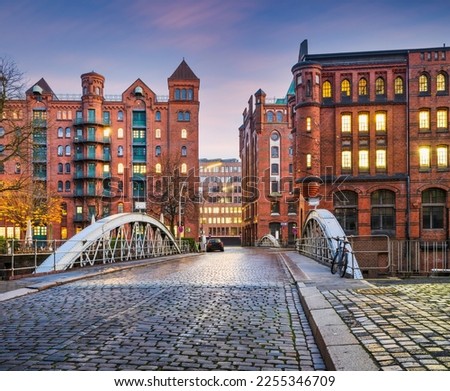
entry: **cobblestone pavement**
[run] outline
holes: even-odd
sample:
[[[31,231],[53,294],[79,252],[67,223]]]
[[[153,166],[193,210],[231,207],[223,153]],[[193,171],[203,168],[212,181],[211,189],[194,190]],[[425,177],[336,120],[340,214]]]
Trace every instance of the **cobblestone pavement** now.
[[[450,370],[450,283],[428,283],[422,284],[417,282],[408,284],[382,284],[368,288],[333,290],[322,290],[322,294],[326,297],[367,351],[371,354],[382,370]]]
[[[82,280],[0,303],[0,370],[276,370],[323,370],[325,367],[300,302],[296,288],[284,265],[273,253],[256,249],[227,248],[224,253],[212,253]]]

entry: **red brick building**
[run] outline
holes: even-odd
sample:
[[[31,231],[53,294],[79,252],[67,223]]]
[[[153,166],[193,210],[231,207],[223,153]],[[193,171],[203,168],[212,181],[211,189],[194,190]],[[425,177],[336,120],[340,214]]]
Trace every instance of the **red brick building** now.
[[[168,96],[157,96],[153,90],[139,78],[119,96],[105,95],[105,77],[92,71],[81,76],[81,95],[56,95],[45,80],[41,79],[28,90],[23,100],[8,101],[7,113],[19,113],[16,118],[19,123],[31,122],[33,126],[31,161],[22,164],[22,170],[28,170],[34,180],[43,183],[49,191],[61,195],[63,202],[63,215],[61,224],[53,224],[51,236],[47,231],[47,227],[35,227],[35,238],[62,239],[69,238],[90,223],[93,215],[96,219],[115,213],[137,211],[146,211],[160,217],[155,208],[151,209],[148,194],[155,189],[154,176],[163,170],[164,157],[174,156],[179,165],[178,172],[184,180],[195,186],[199,160],[198,153],[199,131],[199,93],[200,81],[184,60],[168,79]],[[194,209],[191,218],[184,220],[186,236],[198,238],[198,208]],[[18,163],[13,159],[0,167],[0,182],[18,173],[15,168]],[[1,129],[5,124],[0,123],[0,144],[7,144],[8,140],[3,140]]]
[[[293,112],[294,160],[295,179],[298,187],[308,178],[318,177],[322,199],[319,206],[334,212],[347,234],[361,235],[384,234],[400,239],[447,240],[449,235],[450,177],[449,154],[450,139],[449,120],[450,97],[449,92],[450,50],[446,47],[421,49],[321,54],[309,54],[306,40],[300,46],[299,59],[292,69],[295,86],[294,94],[289,101]],[[309,206],[300,202],[300,224]]]
[[[294,178],[291,118],[287,97],[279,99],[268,99],[263,90],[258,90],[249,100],[248,105],[243,114],[243,123],[239,129],[240,149],[240,155],[242,162],[242,245],[255,245],[265,234],[271,234],[282,243],[293,243],[297,232],[297,226],[299,219],[297,212],[298,202],[294,194]]]

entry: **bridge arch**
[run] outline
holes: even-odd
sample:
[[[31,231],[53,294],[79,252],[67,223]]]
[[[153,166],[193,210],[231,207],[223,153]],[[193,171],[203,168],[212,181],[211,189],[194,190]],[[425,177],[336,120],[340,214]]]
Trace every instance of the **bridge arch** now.
[[[265,234],[259,241],[258,239],[257,246],[260,247],[275,247],[279,248],[280,246],[279,241],[271,234]]]
[[[181,251],[173,236],[166,226],[159,221],[147,215],[139,213],[119,213],[96,221],[68,240],[51,255],[36,269],[36,273],[64,270],[70,268],[76,263],[81,266],[92,265],[99,262],[106,263],[156,257],[182,252]]]
[[[330,262],[336,250],[338,245],[336,240],[332,239],[334,237],[342,237],[346,236],[344,231],[334,214],[327,210],[323,209],[314,209],[309,212],[302,228],[302,235],[298,247],[299,251],[315,259],[325,262]],[[351,251],[352,255],[352,262],[349,262],[346,273],[356,279],[363,279],[357,260],[353,251]]]

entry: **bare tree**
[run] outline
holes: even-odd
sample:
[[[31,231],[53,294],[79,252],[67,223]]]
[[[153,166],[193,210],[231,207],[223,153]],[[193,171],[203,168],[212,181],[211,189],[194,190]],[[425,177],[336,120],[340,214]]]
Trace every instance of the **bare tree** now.
[[[195,190],[196,183],[196,179],[193,172],[183,172],[181,158],[175,155],[166,154],[161,156],[160,162],[158,168],[151,172],[148,178],[147,211],[148,213],[159,219],[162,215],[170,228],[171,232],[175,232],[175,227],[182,225],[190,219],[195,218],[195,210],[198,197]]]
[[[30,178],[30,172],[26,169],[27,165],[22,163],[27,163],[30,157],[32,144],[31,139],[33,131],[32,121],[27,120],[27,115],[24,111],[23,99],[25,86],[24,75],[18,68],[14,61],[5,57],[0,57],[0,170],[4,172],[7,168],[15,174],[13,180],[9,180],[8,183],[0,183],[0,192],[11,190],[17,190],[23,187]]]

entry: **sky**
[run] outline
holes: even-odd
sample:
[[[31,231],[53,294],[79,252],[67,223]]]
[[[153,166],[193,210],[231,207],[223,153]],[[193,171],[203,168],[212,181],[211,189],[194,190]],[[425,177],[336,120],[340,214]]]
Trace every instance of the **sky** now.
[[[285,96],[292,79],[291,67],[297,63],[300,42],[307,38],[310,54],[381,50],[440,47],[444,44],[450,45],[450,2],[439,0],[321,0],[170,0],[0,0],[0,55],[13,60],[25,75],[30,87],[43,77],[56,94],[81,94],[81,74],[94,71],[105,76],[105,95],[119,95],[139,78],[158,95],[168,95],[167,79],[184,59],[200,80],[200,158],[239,158],[238,130],[243,121],[242,114],[251,95],[261,88],[269,98]]]

